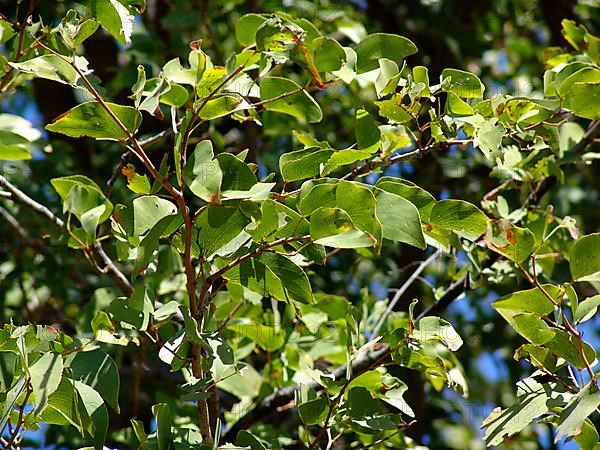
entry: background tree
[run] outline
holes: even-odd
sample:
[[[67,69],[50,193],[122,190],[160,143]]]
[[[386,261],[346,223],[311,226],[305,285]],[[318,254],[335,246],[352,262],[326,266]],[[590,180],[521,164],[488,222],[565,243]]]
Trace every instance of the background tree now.
[[[598,227],[595,141],[600,129],[598,11],[593,2],[469,1],[354,2],[156,1],[23,2],[2,2],[0,78],[4,114],[0,116],[1,199],[0,336],[1,427],[4,446],[55,444],[62,447],[197,448],[199,443],[220,448],[484,448],[486,444],[511,448],[598,447],[598,404],[594,347],[598,347]]]

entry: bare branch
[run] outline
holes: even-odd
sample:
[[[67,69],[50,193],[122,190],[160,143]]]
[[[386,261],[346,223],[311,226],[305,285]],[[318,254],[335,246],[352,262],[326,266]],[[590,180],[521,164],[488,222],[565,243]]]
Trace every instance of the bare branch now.
[[[366,175],[379,168],[390,166],[399,162],[411,160],[417,158],[434,151],[445,151],[452,145],[464,145],[470,143],[471,139],[463,140],[457,140],[455,139],[442,142],[437,142],[421,149],[417,149],[388,158],[375,161],[370,161],[361,166],[357,167],[347,174],[340,178],[343,180],[349,180]]]
[[[64,221],[53,213],[45,206],[32,199],[6,179],[3,175],[0,175],[0,185],[5,189],[11,193],[13,200],[28,207],[32,210],[48,219],[57,229],[64,231],[65,225]]]
[[[401,298],[406,291],[419,276],[422,271],[438,257],[440,251],[436,251],[425,260],[416,268],[405,282],[397,291],[392,299],[389,303],[385,311],[380,318],[373,331],[373,336],[377,336],[386,319],[393,310],[396,304]]]

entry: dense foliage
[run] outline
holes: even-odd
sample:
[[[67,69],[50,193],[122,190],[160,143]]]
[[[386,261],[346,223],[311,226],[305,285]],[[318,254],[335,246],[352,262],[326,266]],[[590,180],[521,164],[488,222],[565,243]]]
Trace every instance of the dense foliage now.
[[[0,10],[0,91],[5,112],[0,115],[0,260],[0,437],[3,447],[56,445],[61,448],[243,449],[442,448],[553,448],[569,440],[584,449],[600,449],[597,312],[600,302],[600,245],[596,143],[600,130],[600,42],[593,0],[571,8],[556,0],[551,12],[530,1],[438,2],[307,3],[113,0],[45,2],[18,0]]]

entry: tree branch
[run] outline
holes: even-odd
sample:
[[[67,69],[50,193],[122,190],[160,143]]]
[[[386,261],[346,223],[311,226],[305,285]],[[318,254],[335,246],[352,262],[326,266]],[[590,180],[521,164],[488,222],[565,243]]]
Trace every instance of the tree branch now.
[[[571,150],[571,152],[580,153],[600,135],[600,119],[595,121],[591,122],[586,132],[579,143],[574,146]]]
[[[396,304],[406,291],[419,276],[422,271],[438,257],[440,251],[436,251],[425,260],[422,261],[405,282],[397,291],[389,303],[385,311],[380,318],[373,331],[373,336],[377,336],[386,319],[393,310]]]
[[[7,180],[4,176],[0,175],[0,185],[9,192],[14,201],[27,207],[48,220],[62,233],[66,233],[66,226],[64,221],[53,213],[45,206],[34,200]],[[100,261],[115,284],[122,292],[128,296],[133,292],[133,288],[130,282],[105,252],[100,242],[96,242],[93,249],[94,256]],[[33,247],[37,250],[39,248]]]
[[[473,141],[469,139],[463,140],[452,139],[447,141],[434,143],[421,149],[417,149],[388,158],[377,161],[370,161],[361,166],[357,167],[347,174],[340,178],[343,180],[350,180],[367,174],[378,168],[387,167],[396,163],[417,158],[434,151],[445,151],[452,145],[464,145]]]

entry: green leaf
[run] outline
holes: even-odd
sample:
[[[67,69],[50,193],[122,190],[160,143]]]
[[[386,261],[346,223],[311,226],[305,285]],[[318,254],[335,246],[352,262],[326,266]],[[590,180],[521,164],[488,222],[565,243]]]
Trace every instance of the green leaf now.
[[[151,190],[150,182],[147,175],[141,175],[134,173],[128,181],[127,187],[133,192],[139,194],[149,194]]]
[[[197,144],[193,152],[188,159],[184,171],[184,178],[189,188],[195,195],[208,202],[212,201],[220,196],[219,195],[223,174],[219,162],[213,158],[213,149],[212,142],[208,140],[204,140]]]
[[[98,337],[101,331],[107,331],[112,334],[115,330],[115,328],[110,319],[110,318],[106,312],[98,310],[95,315],[91,322],[91,327],[94,334],[94,338],[98,339]]]
[[[373,416],[380,408],[380,404],[378,400],[374,399],[369,391],[363,387],[357,386],[351,388],[347,393],[347,399],[346,403],[350,416],[354,419],[361,419],[367,416]]]
[[[80,77],[75,69],[66,59],[67,58],[52,54],[47,54],[19,63],[8,62],[9,65],[19,71],[32,74],[36,77],[50,80],[69,85],[75,86]]]
[[[583,236],[575,242],[569,253],[569,262],[572,278],[576,281],[596,281],[600,280],[600,233],[596,233]]]
[[[89,422],[87,429],[94,439],[94,449],[101,450],[105,447],[103,445],[107,434],[109,418],[107,409],[102,398],[96,390],[80,381],[74,379],[74,385],[81,399],[81,405],[86,412],[89,418]]]
[[[314,301],[310,284],[306,273],[298,266],[285,256],[271,252],[265,252],[234,267],[223,275],[229,281],[246,287],[264,296],[270,295],[278,300],[285,301],[293,300],[302,303],[310,303]]]
[[[160,221],[164,218],[177,214],[177,207],[171,201],[152,195],[137,197],[132,204],[132,221],[131,234],[134,236],[141,236],[145,234],[155,226]]]
[[[474,240],[478,238],[486,232],[488,217],[475,206],[467,202],[460,200],[442,200],[434,205],[431,210],[429,222],[435,229],[442,230],[451,231],[470,240]]]
[[[334,208],[322,207],[315,210],[310,217],[310,234],[315,243],[336,248],[352,248],[369,247],[373,246],[374,242],[372,238],[361,230],[357,229],[349,215],[343,210],[339,208]]]
[[[485,441],[488,446],[493,446],[501,444],[505,438],[509,438],[521,431],[536,418],[547,412],[550,408],[548,402],[554,397],[558,395],[558,388],[555,383],[549,384],[541,384],[533,378],[528,378],[517,382],[517,389],[518,403],[504,410],[497,408],[483,421],[483,425],[486,429],[484,437]]]
[[[167,319],[177,312],[179,309],[179,304],[175,301],[170,301],[155,310],[152,314],[155,320],[159,322]]]
[[[167,93],[170,89],[169,83],[165,78],[162,77],[158,78],[153,78],[147,81],[142,90],[142,96],[139,96],[144,99],[139,104],[136,100],[136,107],[141,111],[145,111],[159,118],[162,118],[162,113],[159,108],[159,103],[163,94]]]
[[[446,92],[451,92],[462,98],[483,98],[483,94],[485,87],[478,77],[472,73],[456,69],[444,69],[442,73],[442,89]]]
[[[590,319],[596,314],[597,310],[600,305],[600,295],[596,295],[585,299],[579,303],[575,311],[574,316],[574,322],[579,323],[584,322]]]
[[[220,66],[207,67],[207,68],[202,75],[202,77],[196,88],[197,95],[201,98],[206,98],[217,93],[216,91],[225,79],[227,75],[227,68]]]
[[[209,258],[218,250],[230,242],[239,235],[247,224],[247,219],[237,208],[225,207],[214,207],[210,206],[202,212],[197,220],[196,225],[200,229],[198,243],[205,259]]]
[[[480,149],[489,160],[493,160],[499,156],[500,151],[503,139],[506,133],[506,130],[503,125],[497,123],[497,119],[493,118],[484,122],[479,126],[475,127],[474,136],[474,146]]]
[[[298,412],[303,423],[307,425],[312,425],[320,423],[326,419],[328,411],[328,400],[327,396],[323,395],[316,399],[301,403],[298,407]]]
[[[528,259],[535,247],[535,238],[532,232],[525,228],[518,227],[505,220],[501,220],[488,223],[488,228],[485,239],[489,248],[515,262],[520,263]]]
[[[147,267],[153,256],[156,249],[157,249],[159,239],[164,235],[170,232],[172,224],[179,225],[182,223],[174,220],[174,215],[167,215],[159,220],[142,239],[138,246],[136,258],[133,270],[133,278],[135,278],[141,271]]]
[[[90,5],[92,14],[101,25],[116,39],[123,45],[130,43],[133,30],[133,26],[134,18],[123,4],[116,0],[92,0]]]
[[[264,16],[252,13],[250,14],[246,14],[237,21],[235,27],[236,38],[241,45],[245,47],[255,43],[256,41],[255,35],[260,26],[267,20]]]
[[[491,305],[514,328],[518,331],[518,327],[514,319],[517,314],[529,313],[533,314],[539,318],[547,316],[553,311],[553,304],[544,294],[539,288],[533,288],[532,289],[514,292],[502,297]],[[560,289],[552,285],[546,284],[542,286],[546,292],[556,300],[561,300],[557,298],[560,293]]]
[[[577,116],[592,120],[596,120],[600,119],[600,82],[589,83],[576,82],[572,86],[568,94],[569,107],[573,112]]]
[[[269,252],[265,252],[254,258],[256,262],[262,264],[280,280],[288,296],[293,300],[303,303],[313,303],[314,300],[310,283],[306,274],[301,268],[285,256],[275,253]]]
[[[112,301],[106,310],[111,313],[115,319],[131,325],[141,331],[146,331],[150,321],[150,317],[154,310],[154,299],[150,297],[149,293],[144,286],[138,284],[135,287],[130,299],[118,298]]]
[[[31,379],[31,385],[35,398],[33,402],[34,406],[33,415],[40,415],[48,405],[49,398],[57,389],[61,381],[63,370],[63,360],[61,354],[51,353],[45,353],[32,365],[28,368]]]
[[[249,432],[245,430],[239,431],[235,442],[239,445],[246,446],[243,448],[250,448],[250,450],[268,450],[259,439]]]
[[[84,429],[83,420],[78,409],[78,396],[73,381],[67,377],[63,376],[57,390],[51,394],[48,400],[48,405],[40,417],[43,422],[56,425],[71,425],[77,428],[79,432],[83,434]]]
[[[119,140],[126,140],[129,136],[124,130],[119,127],[113,118],[104,108],[101,104],[95,101],[90,101],[76,106],[60,116],[54,119],[51,123],[46,126],[47,130],[63,134],[72,137],[79,137],[86,136],[98,139]],[[141,122],[141,113],[134,108],[110,103],[105,104],[120,121],[130,133],[135,133]]]
[[[81,44],[96,31],[99,25],[94,19],[88,19],[81,22],[76,11],[74,10],[69,10],[58,27],[59,32],[65,41],[72,49],[76,49]]]
[[[309,233],[309,225],[307,220],[294,210],[283,204],[269,199],[262,202],[261,207],[261,217],[257,219],[255,228],[246,230],[252,237],[255,242],[262,242],[266,240],[270,241],[279,238],[286,238],[295,235],[304,235]]]
[[[600,441],[600,437],[597,430],[592,421],[588,418],[589,419],[584,420],[581,428],[581,432],[575,435],[573,439],[576,443],[580,446],[581,450],[598,450],[597,445]]]
[[[383,238],[389,239],[393,241],[404,242],[422,249],[426,248],[425,242],[421,226],[421,222],[418,209],[412,203],[398,195],[382,190],[376,194],[376,215],[381,224]]]
[[[563,19],[561,23],[562,27],[562,34],[567,41],[577,50],[581,50],[585,43],[584,39],[586,32],[586,28],[582,25],[578,25],[575,21],[567,19]]]
[[[231,190],[223,191],[222,196],[223,200],[249,200],[259,202],[265,200],[269,197],[271,190],[275,185],[277,183],[257,183],[247,190]]]
[[[264,52],[283,52],[291,48],[296,45],[297,39],[301,37],[303,30],[289,23],[283,23],[281,19],[277,18],[272,18],[264,21],[258,28],[255,35],[256,39],[256,46],[259,51]]]
[[[237,318],[231,320],[227,327],[228,330],[234,331],[239,335],[249,339],[254,342],[266,351],[271,352],[281,349],[285,343],[286,332],[280,327],[276,327],[258,324],[246,318]]]
[[[317,209],[321,207],[336,207],[336,193],[338,181],[330,179],[322,179],[320,180],[313,180],[303,183],[298,200],[298,209],[302,215],[307,216],[311,214]]]
[[[571,363],[576,367],[581,370],[594,361],[596,357],[595,349],[590,345],[584,341],[580,341],[581,337],[577,338],[570,334],[556,328],[554,337],[548,342],[545,345],[551,352]],[[582,353],[585,357],[585,361],[582,357]]]
[[[413,332],[413,336],[420,341],[433,340],[437,340],[442,342],[452,351],[456,351],[461,347],[463,343],[462,339],[450,323],[443,319],[431,316],[432,317],[424,317],[415,324],[415,328]]]
[[[296,181],[319,176],[324,165],[335,152],[331,149],[323,149],[319,147],[310,147],[296,151],[284,153],[279,160],[280,171],[283,178],[286,182]]]
[[[247,164],[231,153],[220,153],[216,158],[223,175],[222,188],[223,191],[246,191],[251,189],[258,182],[255,174]]]
[[[135,419],[131,419],[132,428],[136,438],[138,442],[137,443],[139,447],[143,446],[147,439],[147,435],[144,429],[144,425],[142,421]]]
[[[388,119],[389,122],[395,124],[402,124],[413,120],[411,114],[407,111],[406,107],[401,106],[402,97],[398,94],[394,94],[391,99],[374,102],[379,107],[379,115]]]
[[[375,81],[375,86],[378,97],[381,97],[393,93],[398,85],[401,75],[398,66],[395,62],[385,58],[379,60],[380,71]]]
[[[203,105],[202,109],[198,110],[199,117],[204,120],[212,120],[217,118],[226,116],[235,112],[253,108],[252,105],[245,100],[241,95],[234,93],[224,93],[226,94],[218,95],[204,104],[200,101],[195,103],[198,104]]]
[[[111,407],[117,412],[119,412],[119,407],[118,400],[120,379],[117,367],[112,358],[101,349],[84,352],[78,352],[72,356],[68,365],[71,369],[73,378],[82,382],[99,392]]]
[[[379,148],[381,135],[378,127],[373,119],[366,110],[362,109],[356,110],[356,119],[355,132],[359,149],[372,153],[376,152]]]
[[[472,107],[453,92],[449,91],[445,106],[446,112],[450,117],[456,117],[469,116],[474,114],[474,111]]]
[[[170,88],[160,96],[160,102],[166,105],[170,106],[181,107],[185,105],[188,100],[189,96],[188,90],[179,84],[171,83]]]
[[[101,223],[108,219],[113,209],[113,205],[106,197],[99,187],[94,181],[83,175],[73,175],[68,177],[55,178],[50,181],[52,185],[63,201],[63,212],[70,212],[81,219],[85,213],[99,206],[105,207],[98,217],[98,223]]]
[[[197,71],[192,68],[186,70],[181,64],[179,58],[175,58],[170,60],[163,66],[162,70],[162,74],[166,79],[172,83],[184,84],[194,86],[196,86],[196,81]]]
[[[426,222],[429,222],[431,211],[436,202],[435,198],[428,192],[411,182],[406,180],[390,177],[382,177],[376,182],[376,187],[383,190],[400,196],[408,200],[418,208],[421,219]]]
[[[408,389],[408,388],[404,383],[400,382],[400,386],[390,390],[386,391],[384,395],[380,397],[381,400],[393,406],[402,412],[410,417],[415,417],[414,411],[412,409],[405,399],[404,395]]]
[[[342,180],[338,184],[336,191],[336,205],[347,213],[356,227],[370,236],[376,246],[380,245],[382,237],[381,225],[376,215],[376,201],[374,196],[370,189],[365,185],[355,182],[351,182]]]
[[[25,142],[33,142],[41,138],[41,133],[38,129],[33,127],[32,123],[22,117],[12,114],[2,113],[0,116],[0,131],[7,134],[3,136],[2,143],[11,144]]]
[[[427,67],[421,66],[415,66],[412,70],[414,82],[417,83],[422,83],[424,86],[424,95],[430,95],[428,70]]]
[[[143,94],[146,83],[146,74],[144,66],[138,64],[137,71],[137,79],[135,84],[131,87],[132,94],[133,95],[129,97],[134,100],[135,109],[139,108]]]
[[[0,141],[0,160],[29,160],[33,157],[26,147],[19,145],[7,145]]]
[[[368,159],[372,156],[369,151],[352,149],[350,148],[332,152],[331,156],[322,167],[322,174],[326,176],[327,175],[336,169],[340,167],[356,163],[356,162]]]
[[[380,33],[375,33],[368,36],[361,40],[355,49],[357,57],[357,73],[362,73],[379,68],[379,61],[382,57],[397,63],[409,56],[417,53],[417,48],[413,42],[404,37],[392,34]]]
[[[570,90],[575,83],[596,83],[600,82],[600,69],[599,69],[591,65],[590,66],[582,68],[569,75],[561,81],[558,87],[557,91],[561,96],[565,96],[567,101],[569,101],[570,94]]]
[[[5,19],[3,17],[0,21],[0,44],[4,44],[15,36],[17,33],[13,28],[12,23]]]
[[[341,45],[334,39],[326,37],[318,37],[310,42],[309,45],[314,65],[319,72],[331,72],[339,70],[346,58],[346,55]]]
[[[37,141],[41,136],[40,132],[30,124],[32,123],[21,117],[10,114],[0,114],[0,160],[28,160],[32,157],[30,150],[33,142]]]
[[[530,342],[537,345],[541,345],[545,344],[555,336],[554,330],[545,323],[538,315],[531,313],[520,313],[513,316],[516,331]]]
[[[156,421],[156,435],[158,446],[158,450],[169,450],[172,439],[172,433],[171,429],[172,419],[171,411],[169,405],[165,403],[160,403],[152,406],[152,411]]]
[[[589,383],[575,395],[571,399],[562,412],[560,416],[555,442],[557,442],[563,437],[572,437],[581,433],[583,423],[590,415],[594,413],[600,404],[600,394],[596,386]]]
[[[302,122],[320,122],[322,119],[322,112],[319,105],[303,88],[293,81],[285,78],[269,76],[263,79],[260,84],[260,98],[266,110],[278,112],[290,115],[296,118]]]

